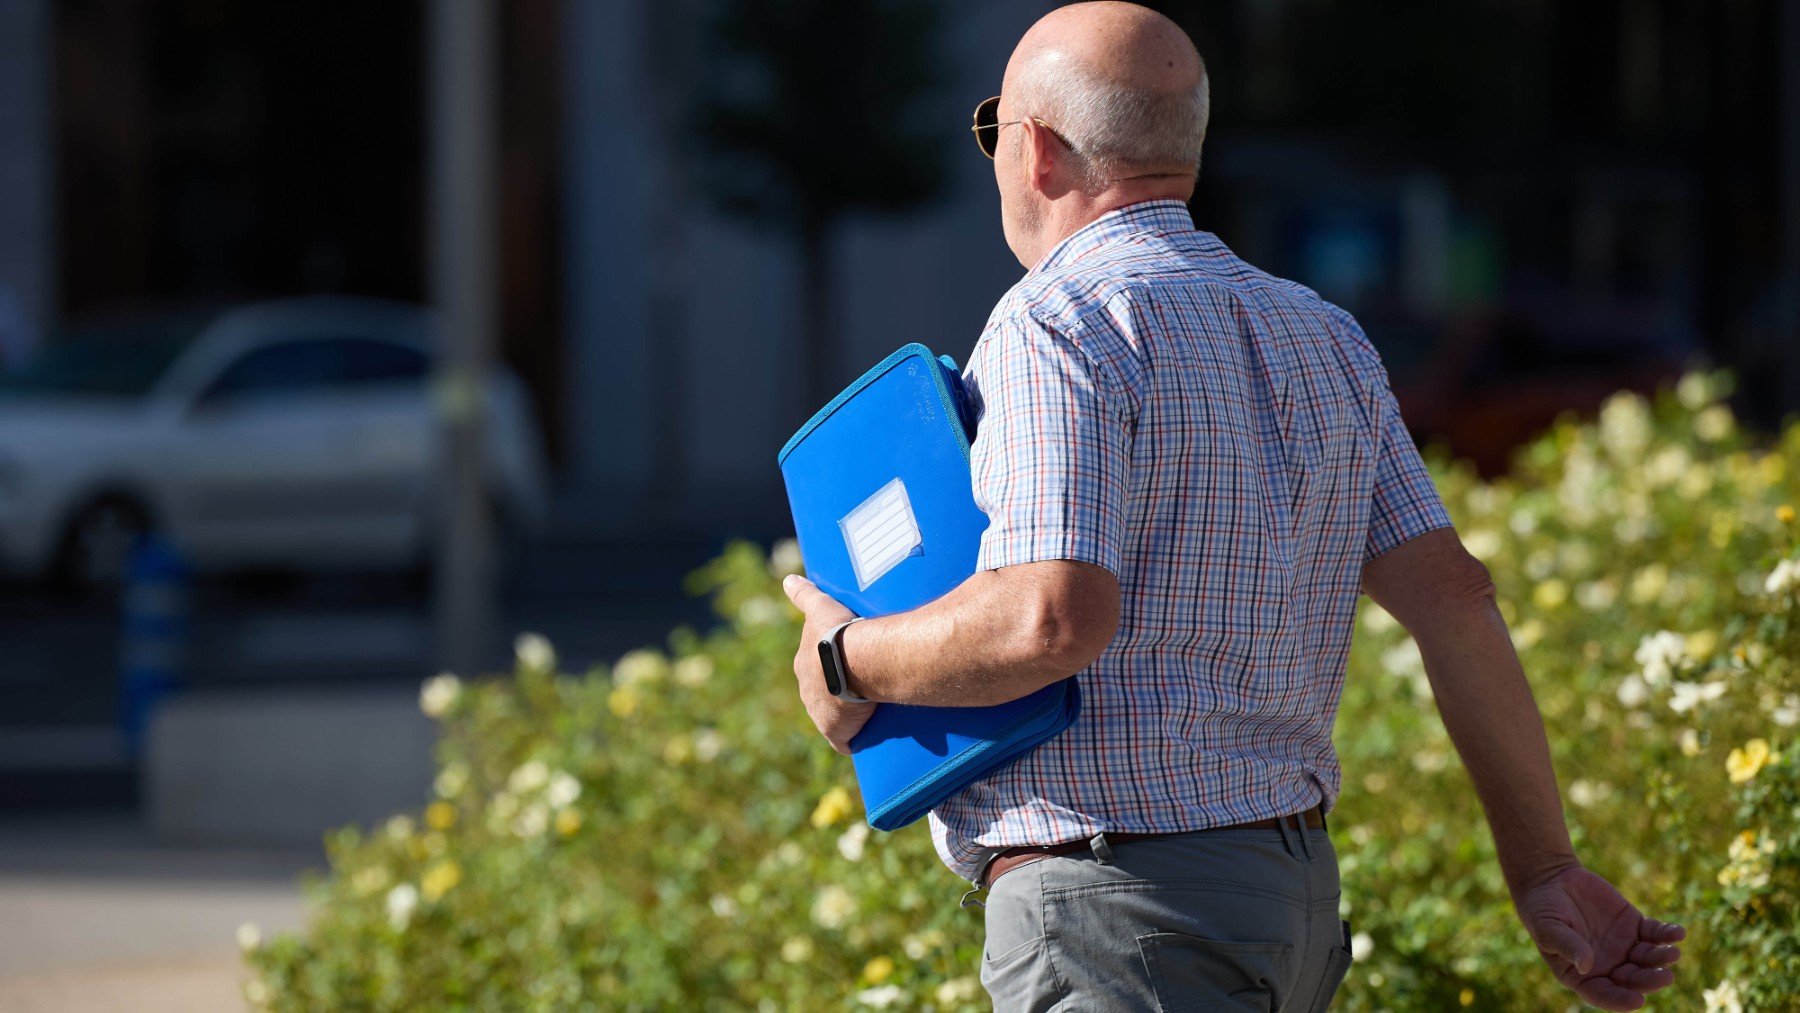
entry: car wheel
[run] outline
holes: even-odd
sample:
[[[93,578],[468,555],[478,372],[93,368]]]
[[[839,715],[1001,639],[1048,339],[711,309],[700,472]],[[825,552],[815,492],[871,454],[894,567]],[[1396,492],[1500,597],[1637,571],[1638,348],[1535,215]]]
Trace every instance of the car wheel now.
[[[68,524],[57,559],[54,576],[59,585],[78,591],[98,591],[115,590],[123,585],[128,574],[131,553],[141,539],[152,531],[148,512],[132,501],[121,498],[108,498],[97,501],[82,509]]]

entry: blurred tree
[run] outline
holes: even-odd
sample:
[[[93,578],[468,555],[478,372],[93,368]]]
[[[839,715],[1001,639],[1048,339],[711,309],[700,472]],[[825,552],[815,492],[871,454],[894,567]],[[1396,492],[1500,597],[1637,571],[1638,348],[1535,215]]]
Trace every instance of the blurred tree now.
[[[945,126],[923,119],[923,101],[939,78],[939,7],[929,0],[740,0],[726,5],[716,22],[702,77],[695,136],[703,149],[695,179],[723,211],[790,234],[801,259],[800,295],[803,362],[800,393],[809,412],[834,392],[830,311],[835,297],[830,245],[834,226],[845,214],[863,210],[894,212],[936,197],[944,181]]]

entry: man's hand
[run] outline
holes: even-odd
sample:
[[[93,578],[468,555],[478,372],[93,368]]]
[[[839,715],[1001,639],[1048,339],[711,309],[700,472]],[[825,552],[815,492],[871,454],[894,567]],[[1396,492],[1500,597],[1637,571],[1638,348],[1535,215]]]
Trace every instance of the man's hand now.
[[[877,705],[870,703],[852,703],[839,700],[827,691],[817,649],[818,642],[831,628],[855,617],[853,613],[802,576],[790,575],[783,580],[783,589],[793,604],[805,614],[805,621],[794,663],[794,669],[802,702],[817,728],[837,752],[850,756],[849,742],[868,720]]]
[[[1674,983],[1673,965],[1681,955],[1677,942],[1685,937],[1684,927],[1645,917],[1605,879],[1577,864],[1534,886],[1526,888],[1514,897],[1518,914],[1556,978],[1585,1001],[1605,1010],[1626,1011],[1641,1009],[1647,995]]]

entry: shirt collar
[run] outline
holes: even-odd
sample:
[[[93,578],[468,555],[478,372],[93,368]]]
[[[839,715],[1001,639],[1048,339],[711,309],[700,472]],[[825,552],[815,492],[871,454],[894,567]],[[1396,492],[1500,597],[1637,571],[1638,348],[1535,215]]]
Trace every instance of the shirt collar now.
[[[1027,274],[1035,274],[1079,259],[1119,237],[1140,234],[1165,234],[1196,231],[1190,213],[1183,202],[1170,198],[1135,203],[1110,211],[1077,230],[1053,247]]]

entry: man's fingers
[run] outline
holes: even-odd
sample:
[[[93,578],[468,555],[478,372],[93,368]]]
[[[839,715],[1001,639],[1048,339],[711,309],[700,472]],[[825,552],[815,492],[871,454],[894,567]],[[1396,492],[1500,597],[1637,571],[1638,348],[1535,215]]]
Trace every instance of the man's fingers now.
[[[1639,926],[1639,939],[1656,943],[1673,943],[1685,939],[1686,928],[1679,924],[1662,922],[1645,916]]]
[[[1666,944],[1658,944],[1640,941],[1632,946],[1626,958],[1633,963],[1645,967],[1659,967],[1671,965],[1680,959],[1681,951],[1678,946]]]
[[[1551,922],[1539,929],[1538,940],[1542,949],[1567,959],[1581,975],[1591,972],[1594,953],[1592,946],[1578,933],[1568,926],[1559,922]]]
[[[1674,972],[1664,968],[1641,967],[1635,964],[1624,964],[1612,971],[1608,976],[1614,983],[1635,991],[1645,993],[1653,992],[1667,987],[1674,982]]]

